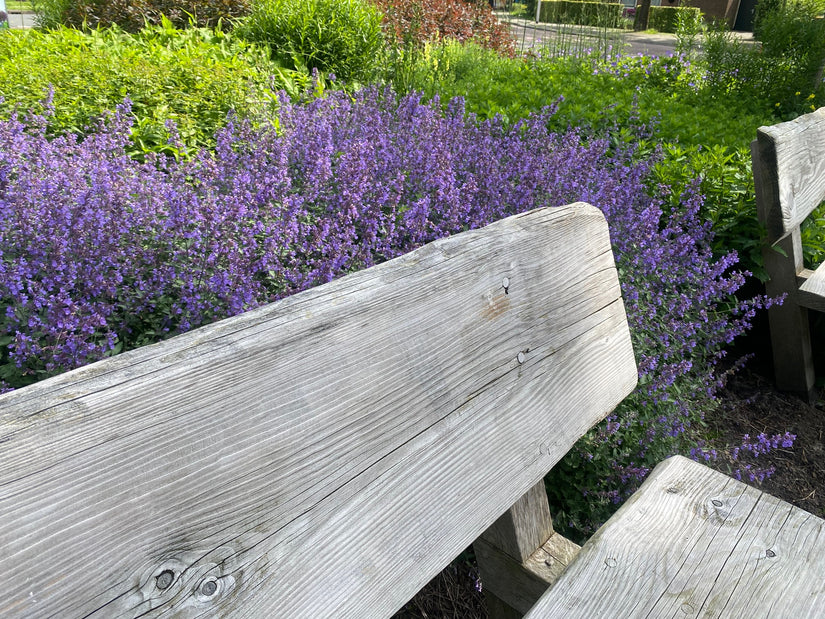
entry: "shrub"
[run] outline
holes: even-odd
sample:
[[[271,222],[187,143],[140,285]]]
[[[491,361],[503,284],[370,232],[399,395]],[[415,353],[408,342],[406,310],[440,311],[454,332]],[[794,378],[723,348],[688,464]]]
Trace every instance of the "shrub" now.
[[[5,99],[0,102],[0,117],[7,119],[15,108],[25,109],[36,108],[51,88],[53,112],[49,131],[83,134],[88,126],[107,111],[112,109],[128,95],[132,101],[132,113],[137,121],[133,126],[133,151],[138,154],[168,148],[167,120],[174,120],[184,145],[191,149],[211,143],[215,131],[223,125],[230,108],[244,116],[265,103],[272,88],[280,88],[281,82],[271,79],[272,67],[264,51],[223,32],[203,29],[177,30],[167,25],[149,28],[134,36],[114,30],[84,32],[63,28],[54,31],[14,30],[0,38],[0,81]]]
[[[267,45],[274,56],[287,66],[331,73],[346,81],[365,81],[374,76],[380,65],[383,46],[380,12],[365,0],[261,0],[255,4],[250,15],[237,26],[237,34],[250,41]]]
[[[803,5],[789,3],[775,11],[763,14],[760,24],[761,46],[746,46],[723,30],[711,29],[706,39],[705,54],[707,66],[707,91],[750,100],[752,105],[770,106],[781,120],[789,120],[818,106],[825,96],[825,86],[822,81],[822,69],[825,62],[825,20],[814,18]]]
[[[214,27],[222,23],[229,25],[230,20],[247,14],[250,9],[250,0],[46,0],[34,0],[34,7],[39,24],[44,27],[53,28],[63,25],[79,28],[95,28],[116,25],[127,32],[137,32],[146,25],[160,25],[164,16],[178,28],[185,28],[189,26],[204,27]]]
[[[514,52],[513,41],[507,26],[499,23],[486,3],[472,2],[465,0],[372,0],[384,13],[384,24],[390,41],[397,45],[411,45],[419,48],[428,42],[452,39],[462,42],[471,41],[485,48],[499,51],[511,56]]]
[[[734,147],[746,147],[753,138],[755,129],[771,118],[770,112],[753,107],[752,102],[722,97],[704,97],[701,90],[703,75],[699,68],[677,57],[663,58],[610,56],[606,61],[599,56],[555,57],[539,55],[516,59],[503,58],[472,45],[446,44],[428,47],[410,80],[411,86],[429,96],[439,93],[444,100],[456,96],[464,96],[468,110],[483,118],[491,118],[500,113],[506,122],[515,122],[563,98],[550,122],[560,131],[570,125],[602,131],[635,118],[646,124],[657,118],[656,140],[661,141],[677,141],[682,145],[717,144]]]
[[[614,28],[619,27],[623,16],[624,5],[620,3],[598,2],[584,2],[573,0],[544,0],[541,5],[540,22],[560,23]]]
[[[700,17],[701,13],[700,9],[692,7],[651,6],[649,14],[649,27],[660,32],[671,33],[676,33],[678,29],[680,19],[692,21],[696,21]]]

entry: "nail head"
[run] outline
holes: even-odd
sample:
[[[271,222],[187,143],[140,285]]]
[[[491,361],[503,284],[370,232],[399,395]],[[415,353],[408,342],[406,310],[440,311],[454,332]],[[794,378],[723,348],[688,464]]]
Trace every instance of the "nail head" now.
[[[769,558],[773,558],[777,555],[776,554],[773,550],[769,549],[767,549],[766,552],[766,556]]]
[[[517,359],[518,363],[523,364],[525,360],[525,356],[523,352],[519,352],[517,356]]]

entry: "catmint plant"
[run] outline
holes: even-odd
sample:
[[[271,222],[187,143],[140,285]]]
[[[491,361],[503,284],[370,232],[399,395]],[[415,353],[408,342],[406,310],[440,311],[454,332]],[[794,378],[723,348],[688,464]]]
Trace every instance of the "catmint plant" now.
[[[583,438],[557,469],[551,495],[610,505],[619,502],[640,483],[656,460],[684,449],[720,384],[714,365],[725,355],[725,346],[748,327],[755,311],[769,302],[761,298],[742,302],[733,296],[744,280],[734,253],[717,257],[712,250],[713,231],[700,215],[702,196],[691,184],[673,201],[666,186],[649,192],[649,175],[660,154],[638,152],[628,132],[643,140],[650,130],[636,122],[617,140],[579,130],[550,131],[553,106],[511,125],[498,118],[482,121],[465,112],[463,100],[423,102],[418,93],[400,97],[388,88],[369,87],[351,94],[338,91],[297,103],[281,95],[275,116],[250,121],[231,118],[216,137],[216,147],[179,160],[152,153],[141,163],[126,155],[130,126],[128,101],[82,140],[69,134],[48,138],[48,116],[13,117],[0,125],[0,378],[11,388],[252,308],[404,253],[430,241],[535,208],[586,200],[601,209],[607,218],[639,368],[639,387],[609,419]],[[596,525],[601,514],[589,511],[580,528]]]

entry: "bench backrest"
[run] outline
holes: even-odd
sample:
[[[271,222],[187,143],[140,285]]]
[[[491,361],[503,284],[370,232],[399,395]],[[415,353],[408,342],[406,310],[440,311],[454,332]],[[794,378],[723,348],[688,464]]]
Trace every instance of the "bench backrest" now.
[[[796,120],[758,128],[757,138],[752,147],[759,219],[767,228],[768,240],[772,243],[782,239],[798,227],[825,198],[825,159],[821,154],[825,146],[825,107],[795,119]]]
[[[581,203],[556,209],[542,209],[430,244],[415,252],[279,302],[151,346],[115,357],[0,397],[0,617],[141,615],[279,617],[361,617],[390,615],[544,475],[587,429],[604,417],[635,386],[636,370],[605,221],[599,210]]]

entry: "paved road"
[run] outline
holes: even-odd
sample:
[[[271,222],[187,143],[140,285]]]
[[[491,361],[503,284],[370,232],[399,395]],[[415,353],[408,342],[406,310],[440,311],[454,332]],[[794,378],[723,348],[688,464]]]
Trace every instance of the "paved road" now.
[[[668,55],[676,50],[677,35],[664,33],[648,33],[580,26],[538,23],[522,19],[514,19],[498,14],[500,21],[509,24],[517,43],[517,50],[523,50],[548,44],[552,45],[561,43],[567,49],[573,48],[579,50],[599,48],[606,43],[612,47],[613,51],[630,55],[641,54],[656,56]],[[730,33],[745,43],[753,42],[753,34],[748,32],[734,32]],[[697,43],[701,48],[701,37],[697,37]]]

